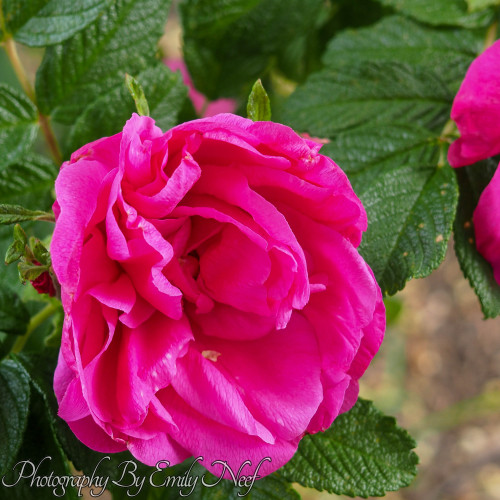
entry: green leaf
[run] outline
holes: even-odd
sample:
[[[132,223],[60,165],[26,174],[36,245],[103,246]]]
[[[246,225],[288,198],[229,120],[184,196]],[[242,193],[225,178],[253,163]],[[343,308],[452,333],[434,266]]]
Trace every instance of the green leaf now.
[[[58,482],[54,481],[52,486],[43,485],[43,481],[37,480],[37,478],[56,476],[71,476],[73,473],[52,431],[42,396],[36,391],[31,391],[28,420],[22,444],[14,461],[14,465],[20,462],[30,461],[36,469],[35,477],[20,478],[20,465],[14,471],[12,466],[9,471],[2,479],[4,485],[10,485],[2,488],[7,492],[9,500],[53,500],[56,496],[69,500],[74,500],[78,498],[77,491],[69,485],[63,488]],[[32,469],[28,462],[25,473],[29,474]],[[21,370],[21,365],[16,367]]]
[[[0,365],[0,477],[5,473],[12,464],[21,445],[26,426],[29,407],[30,394],[29,379],[21,369],[12,360],[3,360]]]
[[[0,84],[0,171],[8,165],[15,162],[21,158],[32,145],[36,137],[38,128],[36,108],[27,97],[4,84]]]
[[[197,89],[211,99],[231,95],[245,98],[256,79],[263,76],[276,61],[283,59],[285,53],[293,42],[314,32],[318,20],[324,12],[325,4],[322,0],[289,0],[285,3],[281,0],[185,0],[179,5],[184,31],[184,40],[183,53],[192,78]],[[303,50],[301,60],[297,64],[307,60],[308,52]]]
[[[68,140],[68,154],[85,144],[104,136],[109,136],[119,132],[135,110],[135,104],[124,84],[122,80],[109,92],[99,97],[88,106],[72,127]],[[155,66],[148,68],[137,76],[143,87],[148,99],[151,117],[155,119],[158,126],[164,130],[176,125],[178,115],[181,110],[187,95],[187,89],[182,82],[181,74],[171,72],[164,64],[160,63]]]
[[[356,193],[362,201],[368,216],[368,229],[363,236],[360,252],[372,268],[383,293],[393,294],[404,287],[406,281],[412,278],[426,276],[439,266],[444,258],[453,223],[458,194],[456,179],[450,166],[438,166],[440,151],[437,137],[430,131],[416,127],[395,124],[375,127],[367,126],[340,134],[322,149],[322,154],[329,154],[346,172]]]
[[[149,116],[150,112],[148,103],[141,85],[133,76],[126,74],[125,79],[126,85],[131,95],[134,100],[137,110],[138,114],[142,116]]]
[[[423,22],[434,25],[461,26],[467,28],[474,28],[487,26],[494,20],[494,12],[490,9],[481,12],[469,13],[467,10],[467,2],[462,0],[379,0],[384,5],[392,7],[397,11]]]
[[[393,491],[409,485],[415,476],[418,456],[411,450],[417,445],[406,431],[396,426],[395,419],[384,415],[369,401],[358,399],[357,403],[350,411],[339,416],[326,432],[305,436],[300,443],[296,456],[278,472],[290,481],[297,482],[303,485],[332,493],[363,497],[374,496],[382,496],[388,491]]]
[[[51,259],[50,254],[46,247],[45,247],[41,241],[36,239],[34,243],[32,248],[35,259],[42,265],[47,266],[51,266]]]
[[[25,255],[25,244],[18,240],[14,240],[7,250],[5,257],[5,264],[9,265],[16,261]]]
[[[462,271],[477,295],[485,318],[492,318],[500,315],[500,286],[494,278],[491,265],[480,255],[476,248],[472,216],[481,193],[491,179],[498,164],[498,158],[480,162],[473,165],[455,170],[460,190],[460,194],[456,220],[454,226],[454,235],[455,251]]]
[[[38,220],[43,220],[52,221],[54,217],[52,214],[38,210],[31,210],[18,205],[4,204],[0,204],[0,224],[11,224],[25,221]]]
[[[486,8],[492,6],[500,5],[500,0],[466,0],[468,5],[468,8],[469,12],[474,12],[485,9]]]
[[[380,61],[406,63],[413,65],[418,65],[433,69],[446,82],[451,84],[457,90],[470,64],[483,49],[484,35],[475,31],[460,29],[439,30],[427,27],[400,16],[390,16],[383,19],[374,26],[357,30],[347,30],[332,39],[322,59],[326,66],[337,67],[348,65],[361,61]]]
[[[29,314],[24,304],[16,293],[7,287],[4,286],[0,288],[0,332],[2,332],[13,335],[21,335],[25,333],[29,320]]]
[[[37,155],[27,155],[0,171],[0,199],[3,202],[11,202],[21,203],[25,206],[47,209],[52,205],[53,199],[50,192],[55,180],[57,173],[57,169],[52,162],[41,156]]]
[[[156,44],[163,32],[171,0],[116,0],[110,8],[92,24],[62,44],[48,47],[36,77],[36,91],[38,104],[44,114],[52,114],[53,118],[61,123],[72,124],[85,109],[90,104],[123,82],[125,73],[137,75],[155,61]]]
[[[84,28],[98,17],[114,0],[65,0],[4,0],[2,7],[7,33],[15,35],[16,40],[27,45],[39,47],[62,42]],[[6,34],[0,32],[0,40]]]
[[[271,118],[271,107],[269,98],[264,88],[260,79],[258,79],[253,86],[248,99],[247,108],[247,112],[248,118],[254,121],[269,121]]]
[[[433,71],[396,62],[360,62],[338,68],[327,68],[311,75],[304,85],[300,86],[290,97],[284,110],[282,120],[297,130],[309,132],[312,136],[329,137],[339,132],[369,123],[392,123],[396,122],[413,123],[433,129],[440,130],[448,118],[453,95],[442,80]]]

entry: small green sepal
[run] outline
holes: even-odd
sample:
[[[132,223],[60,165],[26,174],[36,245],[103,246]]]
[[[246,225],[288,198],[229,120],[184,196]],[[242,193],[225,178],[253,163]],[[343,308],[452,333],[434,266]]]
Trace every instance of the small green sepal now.
[[[134,100],[138,114],[142,116],[149,116],[150,112],[148,103],[141,85],[132,75],[126,74],[125,79],[126,86]]]
[[[260,79],[258,79],[253,86],[248,99],[247,108],[247,114],[248,118],[254,121],[267,121],[271,120],[271,109],[270,100],[264,88]]]

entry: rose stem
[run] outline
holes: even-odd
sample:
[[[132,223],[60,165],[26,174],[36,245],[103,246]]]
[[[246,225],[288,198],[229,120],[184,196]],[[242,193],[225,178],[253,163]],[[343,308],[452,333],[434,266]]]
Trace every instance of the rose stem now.
[[[5,29],[1,1],[0,2],[0,23],[6,36],[4,43],[4,47],[10,62],[21,85],[24,91],[29,98],[35,105],[38,111],[38,117],[39,123],[53,158],[57,165],[61,165],[62,161],[62,156],[54,133],[50,123],[48,117],[41,113],[38,107],[34,90],[27,76],[17,51],[16,45],[10,34],[7,34]]]
[[[26,330],[25,334],[18,338],[13,347],[11,352],[16,353],[20,352],[23,348],[30,336],[36,328],[42,324],[42,323],[56,312],[58,308],[58,304],[51,302],[43,309],[31,318]]]

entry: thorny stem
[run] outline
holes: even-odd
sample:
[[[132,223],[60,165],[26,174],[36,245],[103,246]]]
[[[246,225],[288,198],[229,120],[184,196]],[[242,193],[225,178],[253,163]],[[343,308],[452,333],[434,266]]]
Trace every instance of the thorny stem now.
[[[3,44],[9,60],[20,83],[22,88],[28,97],[35,105],[38,111],[38,119],[41,129],[56,165],[61,165],[62,161],[62,155],[48,117],[41,113],[37,105],[35,92],[28,78],[25,70],[20,58],[14,41],[11,35],[7,32],[3,16],[2,5],[2,0],[0,0],[0,25],[5,37]]]
[[[58,304],[51,302],[47,306],[32,317],[27,327],[25,334],[18,338],[10,352],[17,353],[21,351],[31,335],[36,329],[39,326],[47,319],[51,316],[56,312],[58,308]]]

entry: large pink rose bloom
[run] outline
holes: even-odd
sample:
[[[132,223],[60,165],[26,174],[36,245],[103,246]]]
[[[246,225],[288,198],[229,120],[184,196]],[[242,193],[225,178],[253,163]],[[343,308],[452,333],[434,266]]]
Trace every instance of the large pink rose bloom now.
[[[476,58],[469,68],[453,103],[451,117],[456,123],[460,132],[460,137],[449,147],[448,158],[449,162],[454,168],[472,164],[478,161],[500,153],[500,39]]]
[[[386,322],[381,293],[370,269],[356,250],[366,226],[366,214],[342,170],[330,159],[318,153],[321,145],[300,137],[288,127],[270,122],[254,122],[234,115],[223,114],[182,124],[163,134],[150,118],[133,115],[120,134],[85,145],[63,164],[56,182],[56,226],[51,246],[53,266],[61,286],[65,317],[55,388],[61,416],[85,445],[105,453],[129,450],[138,460],[151,465],[162,459],[175,464],[191,456],[202,456],[205,467],[220,475],[220,466],[210,466],[214,460],[225,460],[236,473],[246,459],[253,462],[243,473],[251,473],[263,458],[270,457],[259,470],[261,477],[279,468],[292,457],[303,434],[326,430],[338,415],[352,407],[358,395],[358,380],[380,346]]]

